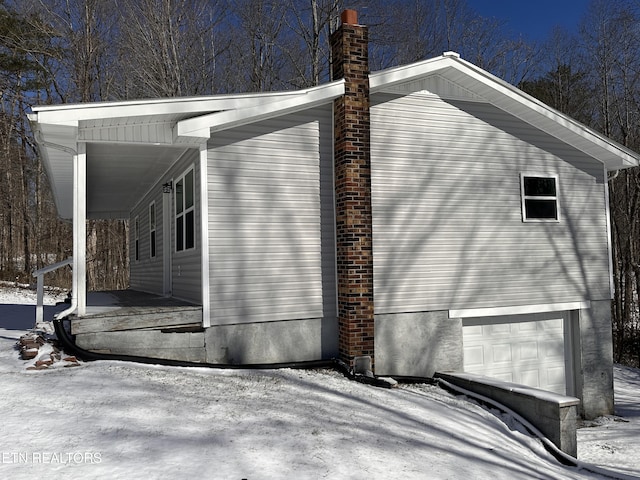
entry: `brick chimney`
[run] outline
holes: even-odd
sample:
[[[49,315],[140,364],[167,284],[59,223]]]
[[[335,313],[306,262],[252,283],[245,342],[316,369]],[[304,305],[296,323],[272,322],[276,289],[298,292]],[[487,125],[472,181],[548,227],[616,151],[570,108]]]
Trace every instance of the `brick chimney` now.
[[[350,365],[362,370],[361,365],[368,365],[368,356],[373,369],[374,351],[374,325],[371,194],[369,89],[368,42],[368,32],[366,27],[357,24],[357,12],[345,9],[341,16],[342,26],[331,35],[332,69],[332,80],[345,78],[345,95],[334,102],[334,146],[338,295],[339,348],[341,359]]]

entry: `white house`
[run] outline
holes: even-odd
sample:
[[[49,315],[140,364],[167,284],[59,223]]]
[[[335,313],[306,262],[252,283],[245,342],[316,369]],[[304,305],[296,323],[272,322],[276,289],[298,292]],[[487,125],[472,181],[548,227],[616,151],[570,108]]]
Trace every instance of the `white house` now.
[[[334,81],[318,87],[295,91],[33,107],[30,118],[61,217],[74,221],[73,302],[68,312],[77,344],[85,349],[137,355],[152,352],[172,358],[217,364],[287,363],[340,357],[346,361],[371,356],[376,375],[432,376],[435,371],[474,372],[580,397],[585,417],[613,412],[612,351],[610,305],[612,294],[607,172],[638,165],[639,156],[450,52],[436,58],[371,74],[366,63],[367,30],[348,17],[334,36]],[[196,304],[196,315],[183,320],[173,312],[169,323],[137,324],[134,317],[119,320],[116,328],[81,329],[82,321],[91,318],[85,286],[87,218],[125,218],[130,220],[131,289]]]

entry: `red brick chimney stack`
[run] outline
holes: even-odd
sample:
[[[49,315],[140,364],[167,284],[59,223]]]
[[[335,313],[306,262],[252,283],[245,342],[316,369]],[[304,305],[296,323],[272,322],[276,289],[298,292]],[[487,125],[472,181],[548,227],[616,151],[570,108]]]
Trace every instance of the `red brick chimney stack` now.
[[[345,95],[334,102],[334,138],[337,256],[339,344],[341,358],[350,365],[354,366],[354,359],[364,360],[359,357],[374,357],[374,326],[371,195],[369,90],[368,41],[368,32],[366,27],[357,24],[357,12],[345,9],[341,16],[342,25],[331,36],[332,60],[332,79],[345,78]]]

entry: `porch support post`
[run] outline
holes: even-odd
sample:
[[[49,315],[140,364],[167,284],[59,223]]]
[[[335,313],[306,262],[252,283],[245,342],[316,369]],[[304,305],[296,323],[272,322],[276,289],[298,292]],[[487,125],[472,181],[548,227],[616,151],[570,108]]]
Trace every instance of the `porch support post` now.
[[[211,323],[210,314],[210,289],[209,266],[209,241],[208,218],[208,176],[207,172],[208,156],[207,142],[200,144],[200,161],[199,165],[200,177],[199,193],[200,199],[200,215],[201,259],[201,283],[203,327],[210,327]]]
[[[74,157],[73,168],[73,279],[73,295],[75,296],[77,307],[77,316],[84,316],[86,312],[86,219],[87,219],[86,206],[86,143],[81,142],[77,144],[77,153]]]

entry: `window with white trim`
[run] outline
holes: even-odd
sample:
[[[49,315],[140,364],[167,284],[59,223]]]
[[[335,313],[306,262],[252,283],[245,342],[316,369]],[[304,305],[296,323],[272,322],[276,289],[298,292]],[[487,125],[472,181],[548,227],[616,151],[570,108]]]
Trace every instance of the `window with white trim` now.
[[[522,217],[524,222],[558,222],[560,219],[560,213],[558,191],[558,177],[554,175],[523,174],[521,176],[521,187]]]
[[[156,214],[155,201],[150,203],[149,208],[149,219],[150,253],[150,257],[155,259],[156,255]]]
[[[140,251],[139,246],[140,246],[139,233],[139,218],[137,215],[134,220],[134,255],[135,261],[138,261],[140,257],[139,256]]]
[[[176,246],[176,251],[182,251],[191,249],[195,247],[195,197],[194,199],[195,185],[194,170],[191,168],[175,181],[174,186],[175,224]]]

